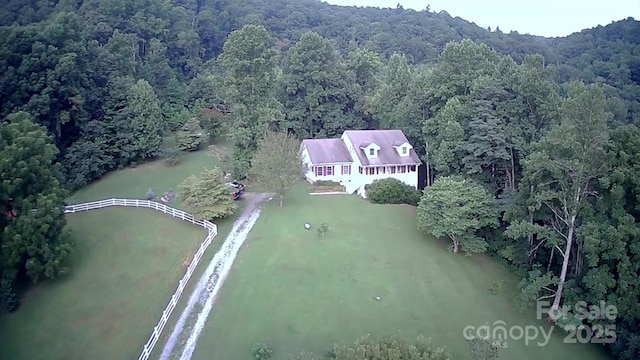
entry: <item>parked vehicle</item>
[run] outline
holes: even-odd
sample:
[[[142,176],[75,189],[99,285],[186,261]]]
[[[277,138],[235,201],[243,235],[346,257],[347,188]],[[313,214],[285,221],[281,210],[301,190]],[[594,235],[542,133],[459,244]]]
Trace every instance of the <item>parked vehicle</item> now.
[[[227,184],[228,185],[233,188],[232,195],[234,200],[236,200],[240,199],[244,191],[245,187],[245,185],[236,181],[228,181]]]

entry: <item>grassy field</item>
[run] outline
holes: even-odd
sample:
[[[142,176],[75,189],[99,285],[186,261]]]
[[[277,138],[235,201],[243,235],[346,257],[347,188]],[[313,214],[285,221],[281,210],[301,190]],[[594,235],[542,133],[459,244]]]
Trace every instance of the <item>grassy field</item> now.
[[[210,168],[220,165],[220,161],[215,152],[204,150],[186,154],[178,165],[172,167],[165,165],[162,160],[139,165],[135,169],[131,167],[110,173],[99,180],[75,193],[68,199],[68,203],[77,203],[113,197],[121,197],[145,199],[147,191],[151,187],[158,197],[171,189],[177,191],[178,185],[190,175],[198,174],[205,168]],[[179,204],[175,201],[169,205],[175,206]]]
[[[287,201],[281,210],[274,201],[267,205],[237,259],[198,343],[193,359],[249,359],[251,346],[258,341],[269,343],[275,351],[273,359],[283,359],[304,349],[322,355],[336,343],[351,343],[368,332],[373,336],[398,335],[412,340],[419,334],[432,338],[434,345],[447,347],[455,359],[469,359],[467,344],[462,334],[465,325],[478,326],[501,319],[510,325],[544,325],[535,320],[535,314],[520,314],[512,306],[516,280],[508,271],[484,256],[467,257],[447,252],[446,242],[427,237],[416,230],[414,221],[415,209],[407,206],[372,205],[354,196],[309,196],[302,185]],[[563,345],[561,335],[557,331],[546,348],[510,341],[503,351],[503,359],[572,359],[593,360],[606,358],[596,347]],[[325,221],[330,228],[325,242],[321,241],[315,230],[308,231],[302,226],[307,220],[316,227]],[[492,295],[488,290],[496,279],[505,282],[498,294]],[[381,301],[373,300],[379,294]]]
[[[21,307],[16,313],[0,315],[0,358],[13,360],[30,359],[64,360],[105,359],[129,359],[137,357],[176,286],[198,245],[206,235],[203,229],[147,209],[110,208],[69,215],[68,220],[77,247],[69,265],[72,270],[67,277],[38,285],[26,294]]]
[[[122,208],[109,208],[71,215],[67,217],[76,245],[76,251],[69,264],[71,271],[68,277],[39,285],[25,295],[21,308],[14,314],[0,314],[0,359],[121,359],[137,357],[186,268],[186,264],[206,234],[203,229],[150,210]],[[185,155],[179,165],[170,167],[159,161],[113,172],[74,194],[68,199],[68,203],[76,203],[113,197],[144,198],[148,188],[152,188],[158,196],[170,189],[176,190],[179,184],[190,175],[199,173],[202,169],[220,165],[220,160],[212,151],[204,150]],[[222,222],[219,230],[221,235],[232,221]],[[214,242],[207,254],[211,255],[220,244]],[[179,207],[179,199],[168,205]]]

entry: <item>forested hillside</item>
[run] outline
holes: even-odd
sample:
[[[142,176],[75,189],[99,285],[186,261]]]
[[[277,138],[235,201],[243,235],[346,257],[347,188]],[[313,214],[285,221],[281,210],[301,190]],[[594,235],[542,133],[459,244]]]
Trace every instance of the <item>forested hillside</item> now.
[[[162,138],[196,118],[211,135],[227,134],[233,146],[229,169],[239,178],[246,176],[261,133],[267,129],[285,129],[299,137],[333,137],[348,129],[400,128],[406,133],[429,170],[429,185],[443,177],[465,178],[483,186],[498,202],[500,226],[481,230],[467,248],[488,252],[523,277],[521,302],[524,306],[547,296],[557,305],[583,300],[597,304],[603,300],[618,307],[617,340],[609,349],[621,359],[640,359],[640,232],[638,207],[640,144],[640,22],[628,19],[561,38],[551,39],[481,28],[445,13],[396,9],[338,7],[311,0],[78,0],[44,1],[10,0],[0,4],[0,114],[1,122],[0,204],[9,215],[0,218],[1,295],[9,307],[15,306],[15,285],[26,273],[33,281],[65,272],[64,260],[69,249],[60,208],[65,190],[75,190],[113,170],[162,156]],[[46,214],[53,226],[37,229],[31,220]],[[40,234],[32,244],[19,237],[21,230]],[[36,178],[27,176],[41,167],[49,169]]]

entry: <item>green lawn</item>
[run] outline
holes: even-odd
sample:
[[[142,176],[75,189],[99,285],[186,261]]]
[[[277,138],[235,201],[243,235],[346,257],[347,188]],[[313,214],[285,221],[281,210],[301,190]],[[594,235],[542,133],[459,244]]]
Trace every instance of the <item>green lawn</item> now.
[[[69,215],[67,219],[76,243],[76,251],[69,264],[71,270],[68,277],[36,286],[25,295],[21,308],[14,314],[0,314],[0,359],[124,359],[137,357],[186,268],[185,264],[205,236],[203,229],[151,210],[123,208],[108,208]],[[113,197],[144,198],[150,186],[158,196],[170,189],[176,190],[179,184],[190,175],[199,173],[202,169],[220,165],[220,160],[211,151],[203,150],[185,155],[180,163],[173,167],[165,165],[161,160],[109,173],[101,179],[72,195],[66,202],[76,203]],[[215,252],[220,242],[214,242],[202,262]],[[231,220],[221,224],[220,233],[230,226]],[[179,207],[179,199],[168,205]]]
[[[145,199],[148,188],[152,188],[158,197],[171,189],[177,191],[178,185],[185,179],[191,175],[198,174],[205,168],[211,168],[215,166],[220,166],[220,160],[213,151],[205,150],[185,154],[179,164],[173,167],[166,165],[161,160],[139,165],[134,168],[127,168],[107,174],[97,181],[73,194],[68,200],[69,203],[84,202],[113,197],[119,197]],[[174,201],[171,205],[176,206],[178,202]]]
[[[447,252],[446,242],[427,237],[416,230],[414,221],[415,209],[407,206],[372,205],[354,196],[309,196],[302,185],[287,201],[283,209],[277,208],[277,202],[268,203],[235,262],[196,348],[193,359],[249,359],[252,344],[259,341],[267,342],[275,349],[274,359],[287,359],[288,355],[303,350],[324,354],[335,343],[350,343],[368,332],[376,337],[391,333],[413,340],[419,333],[432,338],[435,345],[448,347],[455,359],[469,359],[466,341],[462,334],[464,327],[503,320],[509,325],[541,325],[532,314],[522,314],[514,310],[512,301],[517,280],[505,269],[484,256],[467,257]],[[604,355],[595,347],[565,345],[558,331],[545,348],[511,341],[503,352],[503,359],[575,359],[588,360],[605,359]],[[326,221],[330,228],[326,241],[322,242],[315,230],[308,231],[302,226],[306,220],[316,227]],[[491,295],[488,290],[495,279],[505,280],[502,289],[495,295]],[[375,295],[380,295],[383,301],[374,301]]]
[[[22,305],[16,313],[0,315],[0,358],[14,360],[29,359],[66,360],[105,359],[136,359],[183,274],[192,256],[205,235],[204,229],[147,209],[108,208],[73,214],[67,217],[76,246],[69,265],[72,270],[67,277],[38,285],[25,295]]]

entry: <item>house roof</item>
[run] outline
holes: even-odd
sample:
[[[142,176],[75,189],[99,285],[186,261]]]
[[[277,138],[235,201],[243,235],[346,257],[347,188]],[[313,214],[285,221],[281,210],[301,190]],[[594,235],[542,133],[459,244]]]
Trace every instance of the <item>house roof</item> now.
[[[342,139],[306,139],[301,143],[307,150],[313,164],[349,163],[353,162],[353,161]]]
[[[410,155],[405,157],[400,156],[394,148],[394,144],[399,144],[408,143],[407,138],[401,130],[349,130],[344,133],[355,149],[360,161],[364,166],[373,165],[412,165],[421,164],[420,159],[413,149],[410,149]],[[382,147],[378,152],[378,158],[368,159],[364,152],[359,146],[364,142],[374,143]]]

